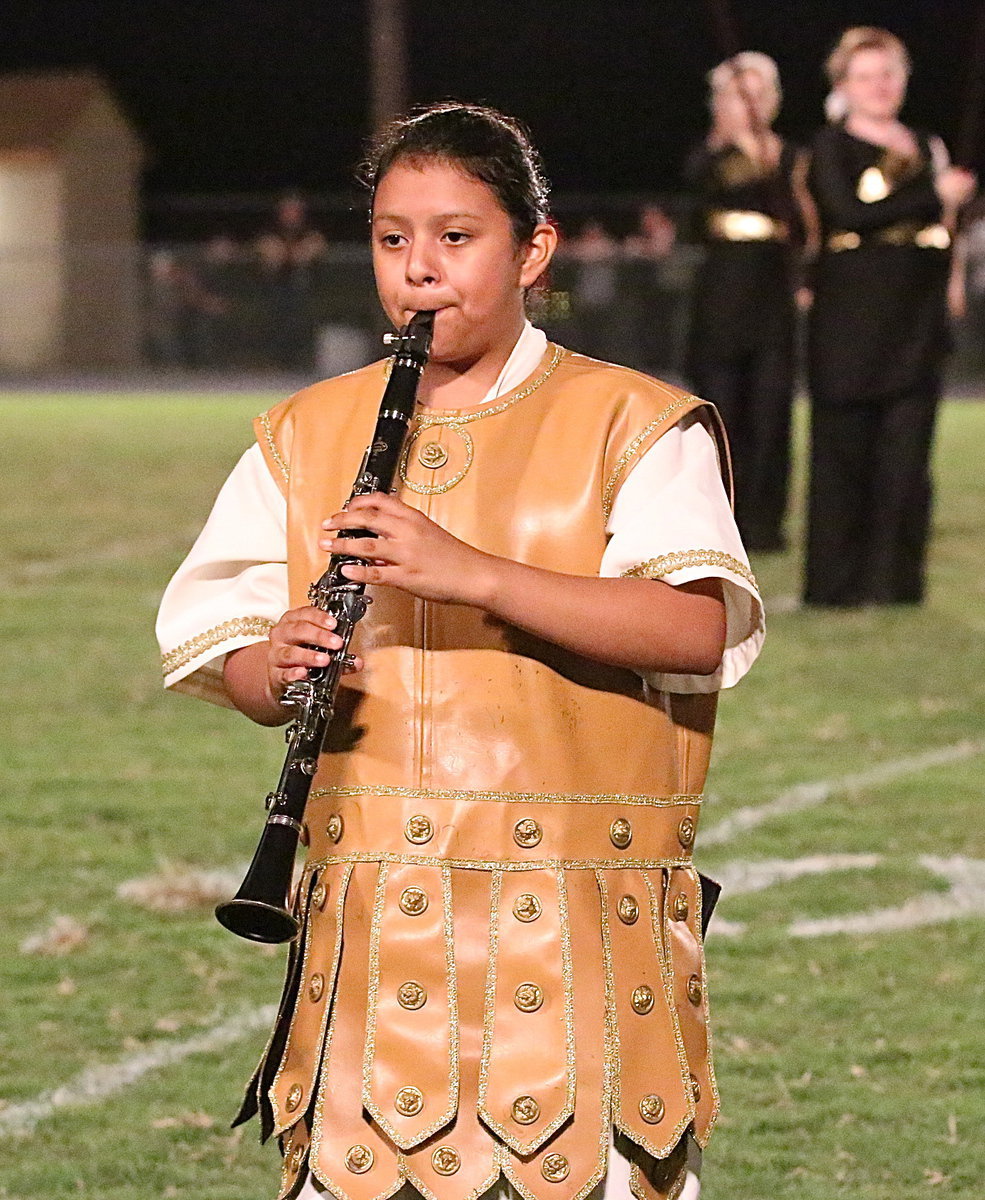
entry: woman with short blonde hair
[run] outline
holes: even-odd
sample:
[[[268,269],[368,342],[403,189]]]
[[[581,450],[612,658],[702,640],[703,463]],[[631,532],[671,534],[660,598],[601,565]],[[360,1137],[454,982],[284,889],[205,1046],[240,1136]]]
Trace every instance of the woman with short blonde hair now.
[[[971,173],[951,166],[943,141],[900,121],[912,64],[904,44],[890,31],[862,25],[845,31],[825,63],[832,90],[825,108],[829,123],[816,134],[809,181],[823,226],[809,341],[809,373],[812,402],[812,460],[805,599],[808,604],[847,606],[921,602],[931,500],[929,457],[948,337],[947,306],[951,239],[959,207],[970,198],[976,184]]]

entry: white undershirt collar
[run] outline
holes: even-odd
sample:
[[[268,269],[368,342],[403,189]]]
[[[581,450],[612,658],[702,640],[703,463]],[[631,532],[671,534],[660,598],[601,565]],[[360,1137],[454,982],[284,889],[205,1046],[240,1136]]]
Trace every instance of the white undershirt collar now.
[[[515,345],[496,380],[480,403],[487,403],[515,390],[537,367],[543,357],[547,342],[547,337],[543,330],[537,329],[527,320]]]

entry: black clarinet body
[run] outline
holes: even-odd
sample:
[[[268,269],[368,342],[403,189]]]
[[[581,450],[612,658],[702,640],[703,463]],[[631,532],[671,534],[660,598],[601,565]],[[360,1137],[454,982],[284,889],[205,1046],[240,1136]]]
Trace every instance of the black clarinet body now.
[[[266,798],[267,816],[256,851],[236,897],[215,907],[217,920],[234,934],[257,942],[280,943],[296,938],[300,924],[288,907],[296,851],[303,829],[304,813],[325,736],[333,717],[339,686],[350,662],[350,641],[370,602],[364,584],[351,581],[341,573],[344,565],[365,561],[355,555],[332,554],[326,572],[308,589],[311,604],[335,617],[335,634],[343,640],[326,667],[308,669],[307,678],[290,684],[280,702],[296,714],[287,731],[288,749],[277,786]],[[377,492],[391,492],[416,399],[417,388],[429,353],[435,313],[425,311],[415,314],[407,326],[389,340],[397,348],[374,431],[350,497]],[[366,530],[342,530],[338,538],[366,537]]]

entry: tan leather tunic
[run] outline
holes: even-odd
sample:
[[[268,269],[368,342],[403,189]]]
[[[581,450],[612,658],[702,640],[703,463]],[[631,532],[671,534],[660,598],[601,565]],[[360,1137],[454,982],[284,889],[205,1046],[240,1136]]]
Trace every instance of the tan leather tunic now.
[[[527,1197],[576,1200],[604,1177],[611,1124],[639,1149],[633,1185],[641,1197],[673,1196],[683,1179],[682,1134],[690,1127],[704,1145],[718,1108],[709,1051],[698,881],[690,860],[712,733],[715,697],[654,694],[636,674],[573,655],[473,608],[428,603],[394,589],[378,589],[354,644],[367,666],[343,691],[305,816],[311,844],[296,902],[305,927],[290,961],[281,1015],[243,1114],[257,1108],[286,1151],[282,1196],[297,1188],[306,1162],[325,1186],[344,1200],[379,1200],[406,1180],[433,1200],[468,1200],[504,1174]],[[567,573],[597,577],[612,501],[642,452],[701,401],[646,377],[549,346],[538,370],[518,391],[484,408],[418,412],[411,428],[398,495],[458,537],[492,554]],[[327,562],[316,546],[320,522],[345,502],[372,432],[385,380],[385,363],[308,388],[257,420],[259,443],[287,499],[291,603],[298,605]]]

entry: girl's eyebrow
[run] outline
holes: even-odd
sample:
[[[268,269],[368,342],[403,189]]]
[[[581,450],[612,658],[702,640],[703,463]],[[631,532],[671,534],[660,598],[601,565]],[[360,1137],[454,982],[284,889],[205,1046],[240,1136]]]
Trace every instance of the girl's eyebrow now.
[[[446,213],[435,214],[428,219],[433,223],[463,219],[480,220],[479,214],[465,212],[450,212]],[[373,224],[379,221],[392,222],[407,221],[408,217],[398,214],[379,213],[373,215]]]

